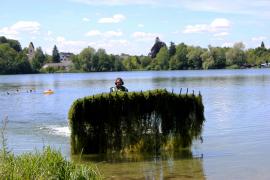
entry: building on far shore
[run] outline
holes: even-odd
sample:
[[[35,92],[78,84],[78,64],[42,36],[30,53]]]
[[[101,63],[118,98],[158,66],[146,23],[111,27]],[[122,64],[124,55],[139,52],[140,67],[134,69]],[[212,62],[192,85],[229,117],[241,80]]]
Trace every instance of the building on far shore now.
[[[28,49],[28,55],[27,53],[28,59],[30,61],[34,58],[35,54],[35,48],[32,42],[30,42]]]
[[[71,57],[75,54],[67,52],[61,52],[59,53],[60,57],[60,62],[67,61],[71,61]]]
[[[43,65],[42,69],[51,68],[57,69],[61,69],[67,71],[69,71],[71,68],[73,64],[71,58],[74,54],[73,53],[65,52],[61,52],[59,53],[60,57],[60,62],[58,63],[48,63],[44,65]]]
[[[63,61],[59,63],[48,63],[42,66],[42,69],[50,68],[61,69],[67,71],[68,71],[72,68],[71,67],[73,64],[71,60],[66,60],[68,61]]]

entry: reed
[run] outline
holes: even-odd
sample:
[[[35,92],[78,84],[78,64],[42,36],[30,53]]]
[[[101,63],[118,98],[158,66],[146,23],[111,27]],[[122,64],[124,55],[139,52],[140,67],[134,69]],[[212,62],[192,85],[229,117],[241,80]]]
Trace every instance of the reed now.
[[[12,152],[8,150],[7,145],[7,139],[5,136],[6,127],[7,123],[7,118],[2,122],[1,135],[1,140],[0,167],[0,179],[13,180],[13,179],[20,180],[33,180],[62,179],[72,180],[79,179],[83,180],[94,179],[101,179],[101,176],[97,168],[91,165],[81,165],[68,161],[62,156],[61,152],[53,149],[49,147],[45,147],[41,152],[37,151],[33,153],[23,153],[25,154],[15,156]]]
[[[73,155],[81,153],[86,154],[97,153],[124,152],[158,152],[169,149],[178,150],[182,148],[190,147],[194,139],[201,138],[202,127],[204,120],[204,108],[201,95],[187,94],[182,95],[167,91],[162,89],[142,92],[119,92],[99,94],[82,98],[75,101],[72,105],[69,112],[69,124],[71,128],[71,146]]]

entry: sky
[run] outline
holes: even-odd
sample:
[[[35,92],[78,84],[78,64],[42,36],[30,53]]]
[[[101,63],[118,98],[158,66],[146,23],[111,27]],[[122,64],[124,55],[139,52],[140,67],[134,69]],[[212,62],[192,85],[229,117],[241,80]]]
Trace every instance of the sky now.
[[[11,39],[19,40],[23,48],[28,46],[31,41],[35,47],[41,47],[44,52],[50,55],[55,44],[60,52],[71,52],[76,54],[80,53],[83,49],[89,46],[96,49],[101,48],[105,49],[107,53],[116,54],[147,55],[154,43],[157,36],[169,46],[171,42],[178,44],[183,42],[188,45],[204,47],[212,46],[231,47],[234,43],[241,42],[245,44],[246,49],[258,47],[263,40],[266,47],[270,47],[269,35],[270,29],[270,0],[22,0],[9,0],[0,2],[0,36],[4,36]]]

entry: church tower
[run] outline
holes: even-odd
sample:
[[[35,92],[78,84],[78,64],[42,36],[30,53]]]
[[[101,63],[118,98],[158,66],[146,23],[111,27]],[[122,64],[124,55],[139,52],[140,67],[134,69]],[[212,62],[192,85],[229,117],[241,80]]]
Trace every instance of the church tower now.
[[[35,50],[34,46],[32,42],[30,42],[28,49],[28,58],[30,62],[33,58],[35,54]]]

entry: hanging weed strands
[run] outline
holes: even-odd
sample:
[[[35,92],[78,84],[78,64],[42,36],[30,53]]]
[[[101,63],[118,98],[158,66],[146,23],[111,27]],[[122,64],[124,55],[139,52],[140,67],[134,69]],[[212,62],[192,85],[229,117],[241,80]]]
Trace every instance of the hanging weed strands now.
[[[179,94],[171,93],[165,90],[153,90],[144,92],[118,92],[95,95],[76,100],[70,109],[69,114],[69,122],[71,129],[71,146],[73,154],[83,153],[86,154],[92,153],[125,152],[154,152],[168,150],[173,150],[177,151],[181,148],[190,146],[193,139],[200,139],[204,118],[204,108],[201,95],[197,95]]]

